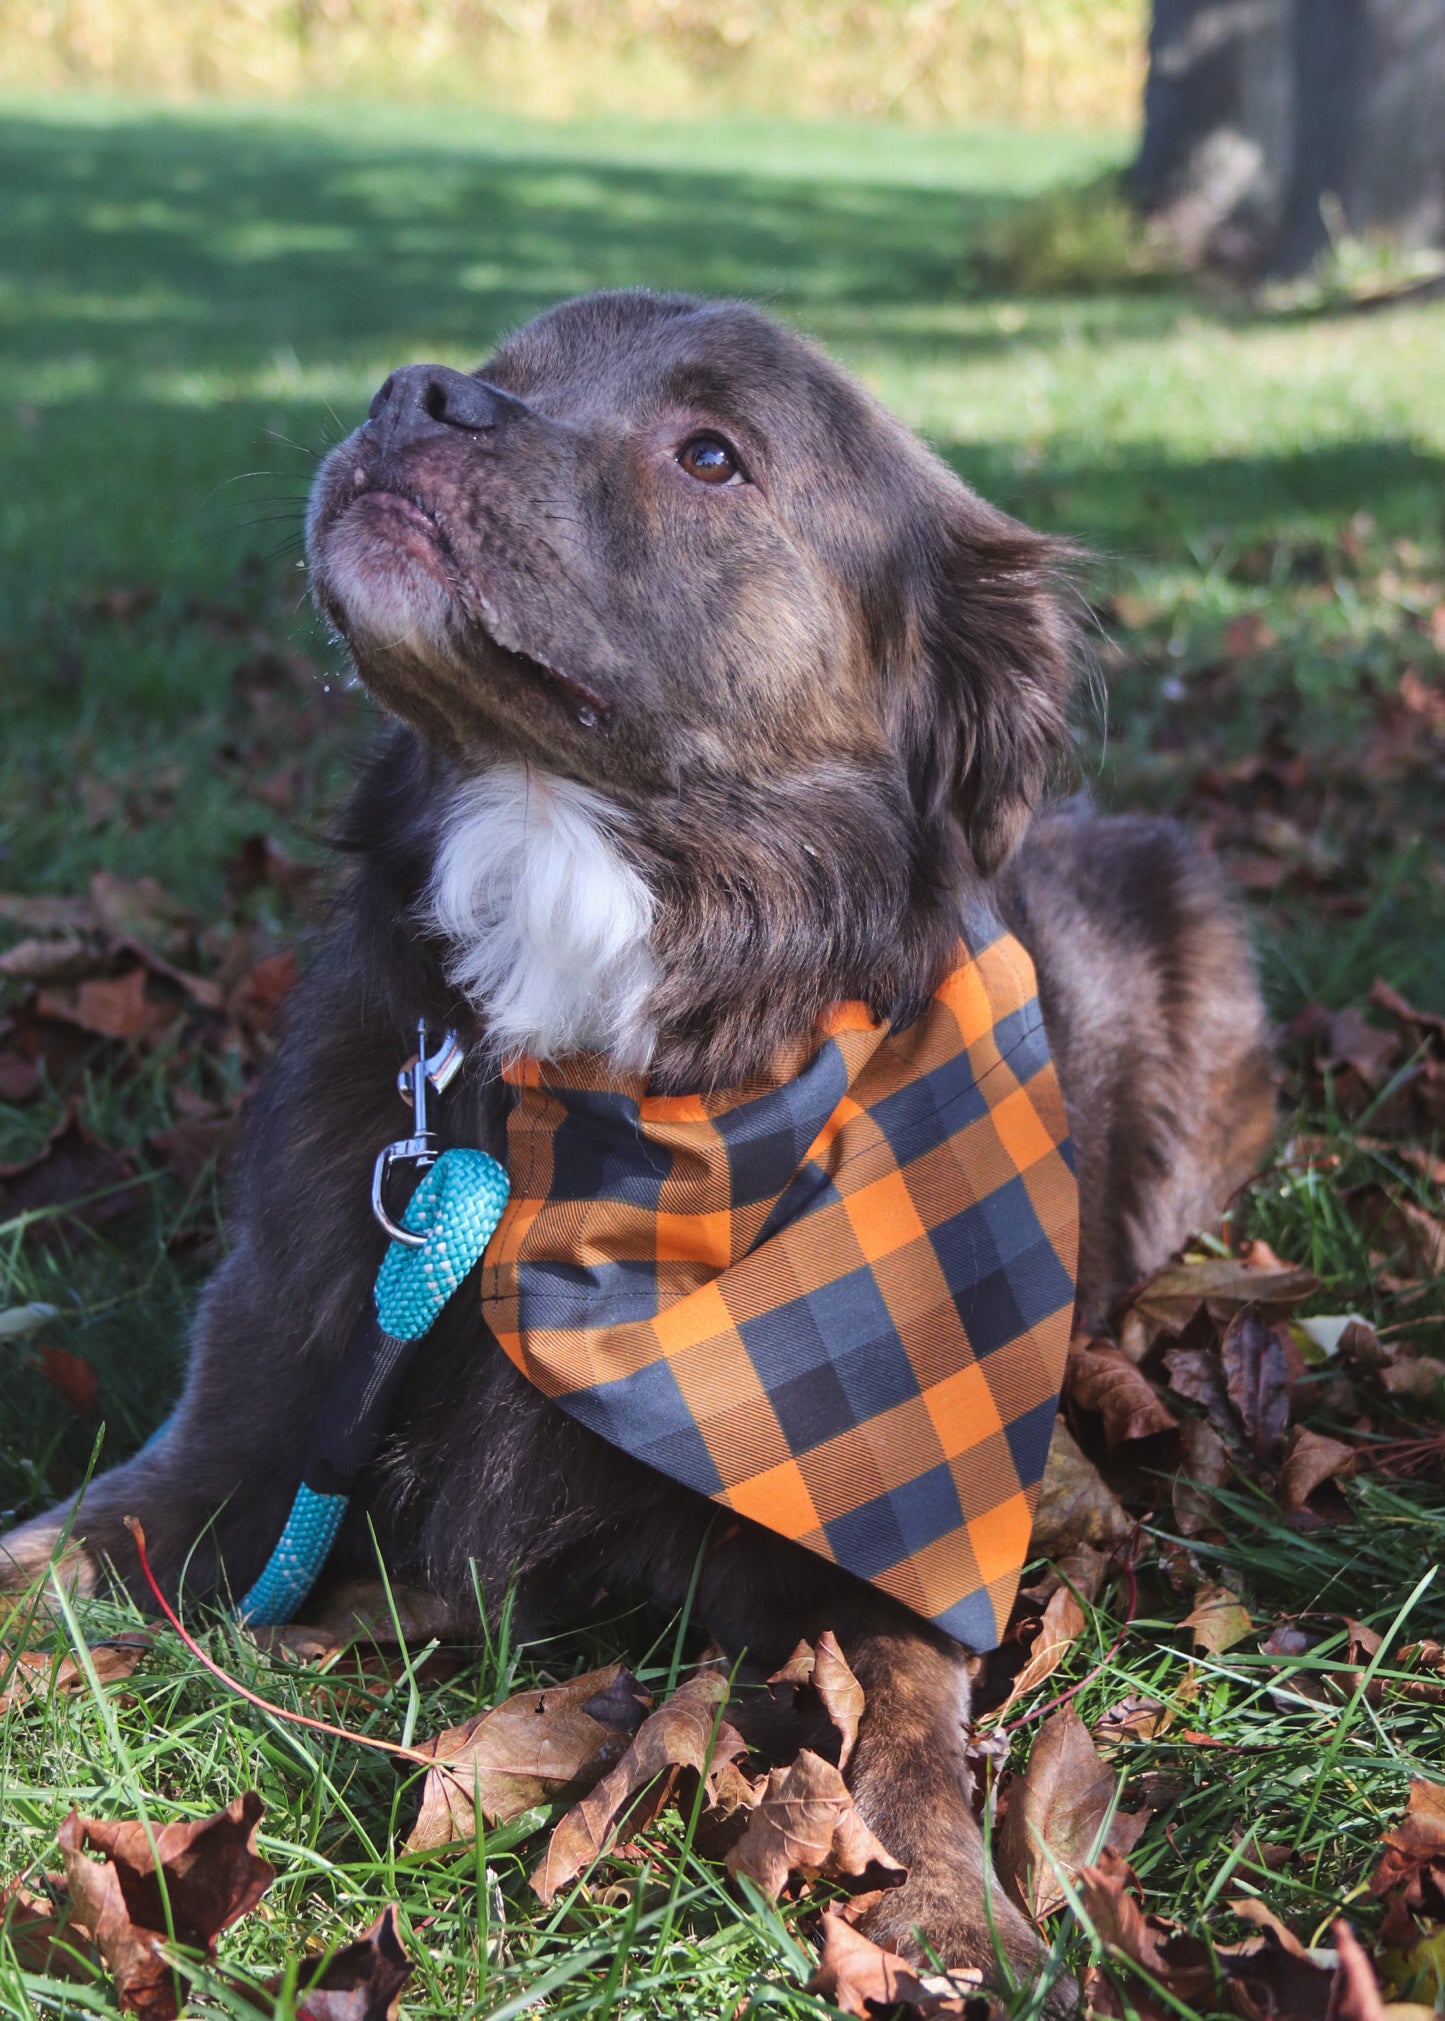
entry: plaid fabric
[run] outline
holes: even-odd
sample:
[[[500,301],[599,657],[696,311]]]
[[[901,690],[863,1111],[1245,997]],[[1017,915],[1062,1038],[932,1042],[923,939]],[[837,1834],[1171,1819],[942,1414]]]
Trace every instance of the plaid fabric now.
[[[570,1414],[642,1461],[872,1582],[976,1651],[995,1646],[1007,1620],[1027,1549],[1063,1372],[1074,1296],[1078,1203],[1063,1105],[1043,1030],[1032,965],[1020,945],[993,921],[969,923],[957,963],[919,1020],[896,1035],[856,1004],[838,1007],[813,1045],[767,1084],[703,1096],[653,1097],[644,1078],[607,1081],[596,1059],[514,1065],[507,1145],[512,1197],[483,1260],[482,1291],[486,1319],[517,1368]]]

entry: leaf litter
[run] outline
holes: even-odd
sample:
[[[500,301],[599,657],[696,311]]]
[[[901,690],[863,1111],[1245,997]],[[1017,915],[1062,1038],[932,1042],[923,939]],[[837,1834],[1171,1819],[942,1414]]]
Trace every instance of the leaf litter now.
[[[1118,1783],[1139,1746],[1228,1746],[1186,1722],[1201,1680],[1117,1697],[1089,1728],[1074,1704],[1047,1703],[1022,1772],[997,1774],[1062,1674],[1075,1680],[1123,1557],[1149,1525],[1157,1573],[1177,1593],[1200,1669],[1256,1647],[1296,1698],[1439,1704],[1445,1661],[1429,1634],[1382,1653],[1367,1623],[1268,1618],[1214,1573],[1239,1493],[1261,1497],[1299,1534],[1349,1521],[1352,1481],[1445,1475],[1445,1340],[1429,1309],[1444,1275],[1445,1020],[1377,980],[1363,1005],[1307,1006],[1280,1033],[1286,1094],[1311,1124],[1285,1146],[1284,1186],[1328,1172],[1371,1276],[1376,1302],[1361,1313],[1357,1284],[1330,1309],[1330,1271],[1232,1227],[1173,1258],[1074,1350],[1035,1533],[1035,1552],[1061,1566],[1022,1593],[1002,1649],[980,1665],[975,1748],[990,1759],[993,1819],[1010,1884],[1033,1913],[1048,1918],[1055,1866],[1076,1885],[1117,1970],[1139,1965],[1178,1999],[1284,2020],[1404,2012],[1379,1991],[1419,1983],[1445,1931],[1432,1782],[1415,1782],[1404,1817],[1385,1827],[1368,1897],[1387,1918],[1378,1941],[1338,1923],[1331,1947],[1311,1952],[1264,1900],[1235,1895],[1229,1906],[1254,1931],[1244,1945],[1218,1945],[1150,1914],[1128,1863],[1161,1773]],[[60,1250],[137,1208],[155,1171],[191,1190],[215,1168],[299,968],[294,944],[314,874],[260,828],[231,860],[223,913],[203,922],[153,881],[97,874],[84,894],[0,895],[0,920],[14,937],[1,956],[0,1097],[21,1106],[60,1097],[59,1121],[41,1146],[0,1169],[0,1211],[25,1218],[28,1238]],[[842,1776],[864,1707],[821,1640],[774,1676],[774,1689],[816,1694],[837,1731],[838,1767],[811,1752],[754,1769],[722,1712],[717,1682],[687,1681],[662,1708],[620,1670],[522,1695],[436,1737],[412,1851],[465,1843],[476,1825],[575,1800],[536,1875],[549,1895],[646,1832],[668,1802],[698,1817],[698,1846],[805,1906],[870,1871],[838,1846],[851,1828]],[[1202,822],[1243,886],[1270,894],[1293,884],[1350,917],[1336,862],[1314,839],[1299,803],[1318,787],[1312,768],[1268,755],[1202,774],[1194,790]],[[848,2011],[984,2012],[976,1992],[927,1983],[825,1906],[815,1989]],[[283,814],[297,805],[296,675],[283,654],[256,649],[236,677],[247,738],[228,761],[250,776],[268,748],[273,765],[260,798]],[[297,2006],[320,2021],[390,2015],[402,1984],[392,1912],[348,1949],[367,1958]],[[107,1143],[78,1097],[94,1063],[119,1076],[161,1075],[170,1118],[134,1144]],[[1420,681],[1386,700],[1362,762],[1383,780],[1416,763],[1422,733],[1438,745],[1445,719]],[[30,1322],[0,1339],[16,1375],[44,1384],[80,1417],[94,1409],[93,1370]],[[47,1945],[62,1907],[89,1952],[62,1876],[37,1892],[12,1884],[4,1907],[12,1942]],[[81,1681],[73,1657],[23,1650],[5,1688],[12,1717]],[[276,1653],[333,1669],[352,1631],[318,1622]],[[91,781],[103,819],[132,818],[141,782]],[[103,1689],[124,1689],[135,1652],[91,1652]],[[556,1752],[523,1743],[540,1700],[557,1716]],[[1275,643],[1256,625],[1226,650],[1267,658]],[[1119,2012],[1112,1982],[1096,1973],[1089,1990],[1099,2012]],[[1344,1660],[1301,1669],[1344,1638]],[[1143,2014],[1153,1996],[1136,1975],[1129,1996]],[[1087,1857],[1114,1805],[1097,1859]]]

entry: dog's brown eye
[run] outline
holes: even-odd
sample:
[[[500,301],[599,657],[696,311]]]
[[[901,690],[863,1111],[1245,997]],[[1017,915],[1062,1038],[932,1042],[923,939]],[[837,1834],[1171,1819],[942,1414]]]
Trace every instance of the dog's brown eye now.
[[[678,452],[677,460],[686,473],[702,482],[714,485],[725,484],[740,473],[740,466],[735,455],[726,443],[716,436],[704,435],[689,440]]]

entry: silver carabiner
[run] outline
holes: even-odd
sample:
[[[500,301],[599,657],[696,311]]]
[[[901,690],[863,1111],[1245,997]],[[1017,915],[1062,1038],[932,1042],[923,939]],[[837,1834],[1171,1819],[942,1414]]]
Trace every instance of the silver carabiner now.
[[[425,1020],[418,1020],[416,1060],[398,1075],[398,1092],[412,1104],[413,1134],[384,1146],[374,1162],[371,1187],[371,1206],[374,1217],[390,1238],[410,1248],[423,1247],[426,1238],[402,1227],[390,1216],[385,1203],[385,1189],[393,1164],[408,1163],[420,1174],[434,1165],[439,1155],[437,1134],[428,1127],[427,1104],[429,1087],[439,1094],[445,1090],[464,1062],[465,1053],[454,1031],[446,1031],[436,1052],[429,1055]]]

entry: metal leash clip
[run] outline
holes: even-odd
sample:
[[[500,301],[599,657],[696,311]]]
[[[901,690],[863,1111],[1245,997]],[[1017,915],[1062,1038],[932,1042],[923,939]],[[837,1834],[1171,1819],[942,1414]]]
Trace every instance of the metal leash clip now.
[[[428,1055],[428,1038],[425,1020],[418,1020],[416,1058],[398,1074],[398,1092],[413,1108],[413,1134],[386,1145],[377,1156],[372,1174],[371,1201],[373,1215],[391,1239],[409,1248],[421,1248],[426,1238],[400,1227],[391,1217],[385,1205],[385,1191],[392,1167],[400,1162],[412,1165],[418,1176],[435,1164],[440,1153],[437,1136],[428,1126],[427,1111],[428,1087],[438,1095],[445,1091],[464,1062],[465,1052],[454,1031],[446,1030],[436,1051]]]

